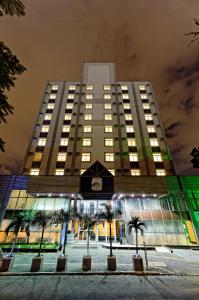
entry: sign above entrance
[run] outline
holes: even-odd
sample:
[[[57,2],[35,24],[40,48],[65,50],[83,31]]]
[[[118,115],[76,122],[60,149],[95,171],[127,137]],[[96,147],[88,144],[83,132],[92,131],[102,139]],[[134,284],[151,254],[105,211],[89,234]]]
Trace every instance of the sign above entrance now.
[[[91,190],[96,191],[101,191],[103,186],[102,178],[100,177],[93,177],[91,181]]]

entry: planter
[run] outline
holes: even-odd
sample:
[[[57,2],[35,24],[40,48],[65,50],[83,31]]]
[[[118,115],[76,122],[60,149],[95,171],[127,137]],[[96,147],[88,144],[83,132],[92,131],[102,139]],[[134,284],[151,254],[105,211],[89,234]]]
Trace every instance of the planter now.
[[[0,272],[10,272],[12,269],[14,261],[14,257],[3,257],[0,261]]]
[[[143,264],[143,260],[141,256],[140,255],[136,256],[136,255],[132,257],[134,269],[134,271],[143,272],[144,270]]]
[[[30,272],[38,272],[42,270],[44,257],[42,256],[37,256],[32,259],[32,263],[31,267]]]
[[[116,256],[107,256],[107,266],[108,270],[113,271],[117,270],[116,269]]]
[[[56,270],[58,272],[62,272],[66,271],[67,267],[68,256],[60,256],[59,258],[58,256]]]
[[[82,263],[82,267],[83,271],[87,271],[91,270],[91,256],[84,256],[83,259]]]

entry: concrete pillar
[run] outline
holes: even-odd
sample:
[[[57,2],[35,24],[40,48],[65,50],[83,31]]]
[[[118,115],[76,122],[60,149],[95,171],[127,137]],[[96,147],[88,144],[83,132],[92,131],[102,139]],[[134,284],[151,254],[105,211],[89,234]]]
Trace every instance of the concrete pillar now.
[[[114,241],[117,242],[116,231],[116,220],[113,220],[114,224]]]
[[[97,243],[99,239],[98,238],[98,223],[96,223],[96,227],[95,228],[96,230],[95,235],[95,239]]]
[[[106,243],[108,241],[107,236],[107,221],[105,221],[105,235]]]

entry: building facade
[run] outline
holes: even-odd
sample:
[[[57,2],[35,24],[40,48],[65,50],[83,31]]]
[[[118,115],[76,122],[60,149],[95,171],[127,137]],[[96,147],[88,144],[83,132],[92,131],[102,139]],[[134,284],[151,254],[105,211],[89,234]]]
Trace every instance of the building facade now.
[[[2,212],[3,221],[1,239],[3,240],[3,230],[9,222],[9,218],[18,210],[43,210],[50,211],[69,208],[69,203],[77,208],[79,212],[93,215],[102,210],[101,203],[107,203],[114,207],[121,207],[122,214],[115,217],[112,228],[115,241],[121,238],[121,234],[127,237],[128,242],[134,244],[134,237],[128,235],[126,225],[133,215],[142,218],[146,224],[145,240],[147,244],[184,245],[194,245],[198,243],[197,230],[190,214],[179,178],[175,176],[172,160],[167,146],[158,108],[150,82],[127,81],[117,82],[114,63],[84,63],[82,69],[82,77],[80,82],[48,81],[43,96],[39,113],[27,152],[23,172],[24,176],[18,176],[15,183],[11,178],[5,180],[2,186],[10,186],[9,179],[12,184],[12,189],[5,188]],[[109,230],[107,222],[94,226],[92,237],[95,241],[107,241],[109,237]],[[85,234],[78,220],[74,219],[70,223],[70,230],[74,232],[76,240],[85,239]],[[58,241],[60,237],[60,228],[51,227],[47,233],[49,241]],[[31,238],[33,242],[39,235],[38,229],[34,229]]]

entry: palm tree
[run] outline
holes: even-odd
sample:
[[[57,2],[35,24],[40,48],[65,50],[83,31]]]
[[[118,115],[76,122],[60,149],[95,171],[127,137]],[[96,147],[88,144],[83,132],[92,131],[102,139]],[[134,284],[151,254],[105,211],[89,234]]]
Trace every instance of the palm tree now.
[[[25,8],[23,4],[20,0],[1,0],[0,3],[0,16],[7,15],[14,16],[12,15],[17,15],[19,17],[23,15],[25,15]]]
[[[81,227],[83,230],[87,230],[87,256],[89,256],[89,238],[91,233],[91,229],[95,223],[96,224],[98,222],[95,217],[96,216],[92,216],[87,214],[83,214],[79,216],[80,220],[80,223]]]
[[[138,231],[142,232],[141,233],[142,236],[144,232],[144,227],[146,230],[146,225],[140,218],[135,216],[136,217],[132,217],[131,221],[128,222],[128,228],[129,234],[131,233],[133,228],[135,229],[136,237],[136,255],[138,255]]]

